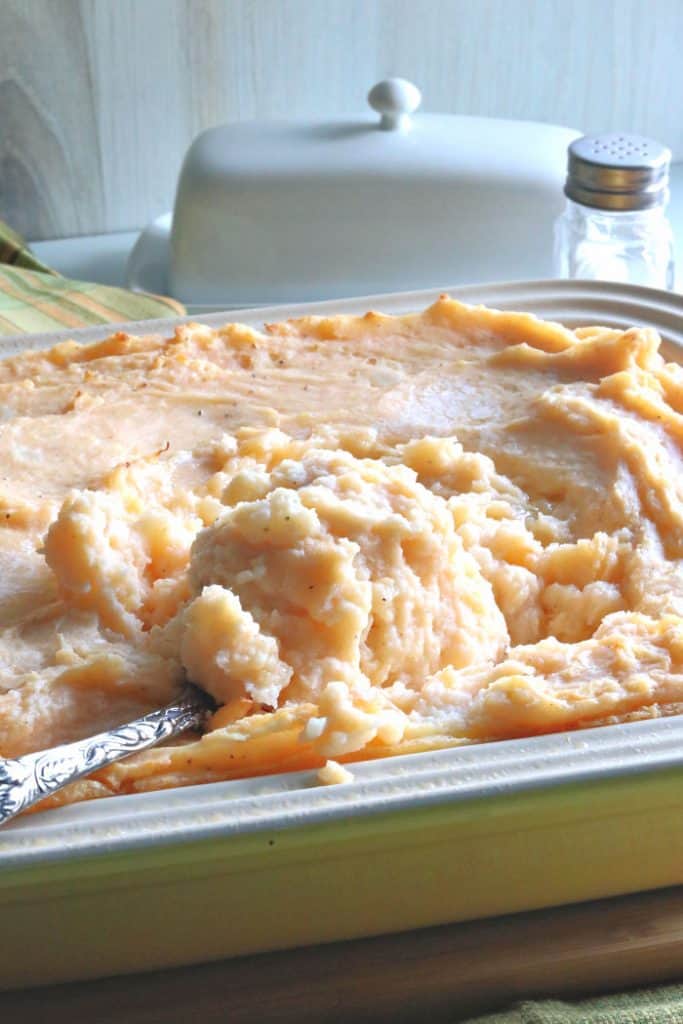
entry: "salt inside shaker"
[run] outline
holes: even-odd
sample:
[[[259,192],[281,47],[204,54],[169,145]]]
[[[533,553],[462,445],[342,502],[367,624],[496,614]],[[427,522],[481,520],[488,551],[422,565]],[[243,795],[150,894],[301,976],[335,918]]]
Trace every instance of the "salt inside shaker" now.
[[[656,141],[639,136],[620,134],[606,134],[595,136],[584,136],[571,143],[568,150],[568,172],[564,191],[567,198],[564,211],[555,223],[554,267],[558,277],[616,281],[671,290],[674,282],[673,233],[665,212],[669,197],[669,180],[670,150]]]

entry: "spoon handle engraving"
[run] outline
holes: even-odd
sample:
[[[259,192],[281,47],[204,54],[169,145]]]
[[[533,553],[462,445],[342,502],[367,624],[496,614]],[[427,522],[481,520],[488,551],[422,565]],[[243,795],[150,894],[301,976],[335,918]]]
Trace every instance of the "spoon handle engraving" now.
[[[61,788],[131,754],[151,747],[166,739],[190,729],[202,727],[212,706],[209,698],[195,686],[188,685],[178,699],[165,707],[124,725],[82,740],[12,759],[0,759],[0,825]]]

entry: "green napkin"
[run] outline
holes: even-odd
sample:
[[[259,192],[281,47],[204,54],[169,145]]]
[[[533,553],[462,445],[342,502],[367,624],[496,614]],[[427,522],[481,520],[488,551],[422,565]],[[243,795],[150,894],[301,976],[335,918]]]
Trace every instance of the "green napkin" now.
[[[464,1024],[683,1024],[683,984],[593,998],[578,1002],[568,1002],[551,1000],[522,1002],[514,1008],[498,1013],[490,1014],[471,1020]]]
[[[23,239],[6,224],[0,220],[0,335],[35,333],[82,327],[105,322],[117,323],[182,315],[186,312],[184,307],[174,300],[88,282],[74,281],[63,277],[43,264],[29,249]]]

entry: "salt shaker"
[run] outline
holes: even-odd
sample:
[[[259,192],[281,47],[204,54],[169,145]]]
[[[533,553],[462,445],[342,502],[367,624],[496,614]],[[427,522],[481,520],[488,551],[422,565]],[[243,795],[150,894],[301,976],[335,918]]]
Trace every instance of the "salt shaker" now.
[[[670,150],[656,141],[639,136],[620,134],[581,137],[570,144],[568,152],[568,172],[564,191],[567,198],[564,211],[555,223],[554,268],[558,277],[616,281],[671,290],[674,282],[673,233],[665,212],[669,197],[669,180]]]

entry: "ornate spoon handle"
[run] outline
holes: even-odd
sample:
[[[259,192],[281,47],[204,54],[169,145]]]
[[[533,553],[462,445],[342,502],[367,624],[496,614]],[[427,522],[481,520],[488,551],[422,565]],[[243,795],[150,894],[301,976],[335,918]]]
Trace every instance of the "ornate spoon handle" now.
[[[178,699],[164,708],[107,732],[101,733],[89,738],[13,759],[0,759],[0,825],[62,787],[130,754],[154,746],[163,740],[192,728],[202,727],[213,705],[210,698],[195,686],[188,685]]]

